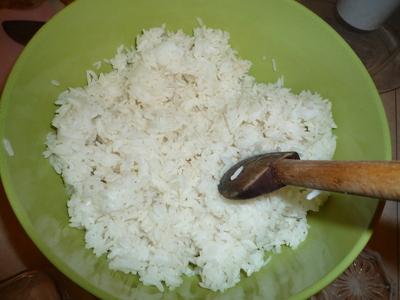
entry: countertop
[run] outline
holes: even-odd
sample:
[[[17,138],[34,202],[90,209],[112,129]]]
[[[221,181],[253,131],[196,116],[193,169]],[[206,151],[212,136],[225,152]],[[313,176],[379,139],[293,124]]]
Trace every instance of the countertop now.
[[[10,206],[3,188],[0,182],[0,281],[4,280],[24,271],[36,269],[44,270],[51,275],[55,282],[63,299],[74,299],[91,300],[97,298],[83,290],[67,278],[52,265],[40,252],[27,235],[19,223]],[[390,277],[397,284],[397,290],[399,286],[400,252],[400,227],[399,223],[400,219],[399,203],[387,201],[383,213],[370,241],[368,247],[381,255],[385,267]],[[380,94],[387,113],[393,141],[393,159],[400,159],[400,120],[400,89]],[[24,47],[9,38],[1,27],[0,32],[0,94],[2,90],[10,70]],[[0,9],[0,21],[17,19],[47,21],[53,16],[58,8],[54,6],[54,2],[47,1],[39,7],[29,10],[18,10]]]

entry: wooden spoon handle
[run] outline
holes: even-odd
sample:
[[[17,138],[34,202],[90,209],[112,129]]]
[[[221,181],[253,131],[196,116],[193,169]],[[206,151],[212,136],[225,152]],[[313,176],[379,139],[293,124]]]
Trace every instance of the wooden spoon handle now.
[[[400,162],[394,161],[316,161],[285,159],[273,163],[272,171],[276,180],[282,184],[287,185],[292,185],[322,190],[370,197],[388,200],[395,200],[400,201]]]

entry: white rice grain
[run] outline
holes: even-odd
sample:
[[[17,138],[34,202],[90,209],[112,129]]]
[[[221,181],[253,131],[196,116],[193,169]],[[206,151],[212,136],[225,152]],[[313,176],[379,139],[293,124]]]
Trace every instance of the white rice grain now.
[[[51,80],[51,84],[53,84],[55,86],[60,86],[60,83],[56,80]]]
[[[277,70],[276,63],[275,59],[272,59],[272,67],[274,72],[278,71]]]
[[[245,168],[242,166],[240,166],[234,173],[230,178],[230,180],[235,180],[240,174],[243,170]]]
[[[100,61],[98,61],[94,63],[93,66],[94,68],[95,66],[96,70],[99,70],[101,68],[102,64],[102,62]]]
[[[5,149],[9,156],[14,156],[14,151],[11,144],[9,140],[5,138],[3,138],[3,145]]]
[[[317,190],[312,190],[307,196],[307,200],[311,200],[313,199],[322,193],[323,193],[323,191]]]

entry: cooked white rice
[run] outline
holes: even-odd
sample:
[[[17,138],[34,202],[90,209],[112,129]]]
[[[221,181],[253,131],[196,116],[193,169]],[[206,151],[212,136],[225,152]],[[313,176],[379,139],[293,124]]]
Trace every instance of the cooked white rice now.
[[[242,166],[240,166],[233,174],[230,178],[230,180],[235,180],[240,174],[243,170],[245,168]]]
[[[60,86],[60,83],[56,80],[51,80],[51,84],[53,84],[55,86]]]
[[[272,61],[272,67],[274,72],[278,71],[277,70],[276,63],[275,59],[272,59],[271,63]]]
[[[3,145],[6,151],[9,156],[14,156],[14,151],[11,144],[9,140],[5,138],[1,139],[3,140]]]
[[[98,75],[88,70],[88,83],[85,87],[71,88],[60,95],[56,103],[60,106],[52,123],[57,130],[47,135],[45,157],[49,157],[56,171],[61,174],[71,195],[68,205],[71,226],[85,230],[86,248],[92,248],[96,256],[107,255],[110,269],[137,274],[144,285],[155,285],[162,291],[165,285],[172,289],[181,285],[181,274],[201,276],[200,286],[215,291],[222,291],[235,285],[240,279],[241,269],[248,275],[259,270],[270,258],[264,252],[279,253],[283,244],[295,249],[306,238],[308,230],[306,215],[309,210],[316,211],[327,198],[327,193],[318,193],[308,201],[309,190],[293,187],[286,187],[265,197],[246,201],[230,201],[219,195],[217,188],[220,177],[238,160],[254,155],[278,149],[285,151],[295,149],[301,153],[303,159],[331,159],[335,148],[335,138],[331,130],[336,127],[332,119],[330,102],[308,91],[295,95],[283,86],[283,79],[271,84],[257,83],[248,73],[251,63],[237,57],[237,52],[229,46],[229,33],[201,26],[195,29],[191,37],[181,31],[168,33],[163,26],[144,31],[137,39],[137,46],[128,49],[121,46],[111,60],[112,72]]]

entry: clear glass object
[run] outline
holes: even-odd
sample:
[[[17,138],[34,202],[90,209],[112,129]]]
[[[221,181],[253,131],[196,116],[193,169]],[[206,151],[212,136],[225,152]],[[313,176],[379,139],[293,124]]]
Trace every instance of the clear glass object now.
[[[392,300],[396,299],[396,284],[390,279],[382,262],[381,256],[376,252],[366,248],[362,252],[352,264],[337,279],[324,289],[309,299],[310,300],[336,300],[340,299],[353,300],[367,300],[372,299],[376,300],[380,299],[387,300]]]
[[[56,286],[52,278],[46,273],[40,270],[34,270],[30,271],[27,271],[16,275],[4,281],[0,282],[0,299],[5,300],[17,300],[21,299],[28,300],[61,300],[61,299]]]
[[[363,30],[374,30],[379,28],[391,15],[397,8],[400,4],[400,0],[338,0],[337,5],[337,10],[339,14],[347,23],[356,28]]]

